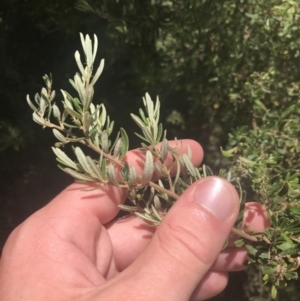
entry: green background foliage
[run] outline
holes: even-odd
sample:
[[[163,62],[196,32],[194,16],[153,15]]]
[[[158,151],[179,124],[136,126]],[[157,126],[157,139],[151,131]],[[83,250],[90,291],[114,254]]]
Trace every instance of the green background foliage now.
[[[297,1],[271,0],[262,1],[248,0],[217,1],[201,0],[174,1],[158,0],[121,0],[117,1],[94,0],[78,1],[75,8],[71,0],[40,1],[2,0],[0,6],[0,81],[5,83],[0,91],[1,191],[1,242],[2,246],[11,229],[51,199],[58,191],[70,183],[70,179],[56,170],[54,157],[49,149],[54,140],[50,133],[43,132],[31,122],[30,109],[26,107],[25,95],[41,90],[43,73],[53,72],[54,89],[69,88],[68,80],[75,72],[73,55],[75,49],[79,49],[78,31],[98,35],[100,56],[104,58],[106,66],[95,92],[97,103],[103,102],[117,126],[125,127],[135,147],[136,142],[132,134],[135,128],[128,115],[136,111],[146,90],[153,98],[158,94],[162,104],[162,120],[168,130],[168,138],[194,138],[202,144],[206,153],[205,161],[214,169],[225,163],[220,154],[220,146],[239,147],[239,152],[249,160],[259,161],[271,169],[275,166],[278,173],[285,175],[289,172],[299,180],[299,126],[300,6]],[[261,284],[259,271],[254,269],[246,273],[231,274],[230,286],[216,300],[270,300],[269,289]],[[299,280],[280,292],[278,300],[300,300]],[[248,197],[260,195],[257,186],[248,185],[249,175],[245,175],[245,185],[249,186]],[[256,141],[254,145],[251,136],[254,132]],[[269,162],[271,152],[275,163]]]

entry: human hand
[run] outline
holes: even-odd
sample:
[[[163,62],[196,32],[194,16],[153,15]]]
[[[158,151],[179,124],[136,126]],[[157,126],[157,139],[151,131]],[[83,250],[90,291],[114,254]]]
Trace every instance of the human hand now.
[[[103,190],[83,191],[86,185],[72,184],[46,206],[35,213],[13,231],[5,245],[0,263],[0,299],[8,301],[23,300],[127,300],[203,300],[209,298],[223,290],[227,283],[227,271],[241,270],[247,254],[245,250],[232,247],[220,251],[236,219],[239,208],[239,198],[233,186],[224,180],[216,177],[207,177],[189,187],[171,209],[157,229],[146,225],[142,220],[132,216],[114,220],[119,210],[117,205],[123,203],[127,196],[123,190],[110,186]],[[261,206],[249,211],[246,219],[251,220],[251,227],[261,231],[265,226],[265,217],[260,212]],[[189,144],[193,154],[192,162],[196,166],[200,164],[203,156],[202,148],[195,141],[183,140],[182,150],[186,151]],[[134,151],[128,153],[127,160],[138,169],[140,153]]]

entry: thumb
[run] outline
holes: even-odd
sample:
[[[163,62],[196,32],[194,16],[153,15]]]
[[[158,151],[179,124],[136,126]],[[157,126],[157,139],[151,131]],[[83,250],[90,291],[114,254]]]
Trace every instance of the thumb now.
[[[207,177],[196,182],[187,189],[170,210],[153,236],[149,244],[140,256],[125,272],[127,280],[134,277],[132,288],[137,292],[142,288],[142,300],[188,300],[199,283],[211,267],[222,248],[238,215],[239,207],[239,197],[234,187],[226,180],[216,177]]]

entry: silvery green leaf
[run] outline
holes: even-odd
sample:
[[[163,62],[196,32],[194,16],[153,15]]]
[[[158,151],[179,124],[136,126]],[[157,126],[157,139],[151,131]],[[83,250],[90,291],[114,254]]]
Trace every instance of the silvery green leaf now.
[[[88,110],[93,99],[94,92],[94,88],[91,84],[90,86],[89,84],[88,89],[85,90],[86,100],[84,104],[84,106],[83,110],[86,111]]]
[[[83,152],[79,147],[75,147],[74,150],[76,156],[78,160],[78,161],[86,173],[92,173],[92,171],[88,163],[87,162],[86,157]]]
[[[81,120],[82,116],[78,113],[72,109],[68,107],[65,107],[65,111],[70,115],[75,118]]]
[[[53,109],[53,113],[54,117],[58,119],[59,121],[61,117],[61,115],[60,111],[57,105],[55,103],[52,108]]]
[[[148,143],[150,142],[144,137],[138,133],[134,132],[134,134],[142,140]]]
[[[129,147],[129,140],[128,136],[126,132],[123,128],[120,128],[121,140],[122,138],[121,150],[119,158],[121,161],[124,158],[128,151]]]
[[[214,175],[212,171],[207,165],[203,164],[202,168],[203,172],[203,174],[206,178],[208,176],[212,176]]]
[[[163,163],[166,159],[168,152],[168,141],[165,137],[162,141],[160,151],[161,155],[161,159]]]
[[[157,222],[153,219],[154,218],[150,216],[139,212],[134,212],[135,215],[142,219],[150,222],[154,224]]]
[[[62,90],[61,91],[61,92],[64,98],[64,106],[67,107],[68,107],[73,110],[73,106],[70,100],[71,97],[70,96],[66,91]]]
[[[161,223],[161,219],[157,220],[157,218],[156,217],[145,213],[143,214],[144,213],[135,212],[134,214],[142,219],[151,223],[151,225],[155,226],[160,224]]]
[[[82,75],[86,74],[85,73],[85,71],[82,63],[81,60],[79,51],[76,51],[75,54],[75,59],[78,67]]]
[[[106,130],[107,130],[109,136],[111,133],[112,133],[114,125],[114,121],[111,121],[111,123],[108,115],[107,122],[107,126]]]
[[[96,110],[95,106],[92,102],[90,105],[90,111],[91,115],[95,115],[94,114]]]
[[[80,99],[82,102],[83,106],[85,105],[86,101],[86,93],[85,89],[84,84],[81,78],[77,73],[74,78],[74,80],[77,92],[78,92]]]
[[[198,168],[195,168],[196,176],[197,179],[201,179],[202,177],[200,173]]]
[[[47,107],[47,104],[45,100],[43,99],[45,98],[41,98],[40,100],[40,104],[39,111],[41,114],[42,115],[44,114]]]
[[[91,85],[94,85],[102,73],[102,72],[104,68],[104,60],[102,59],[98,68],[96,72],[93,77],[92,82],[91,80]]]
[[[81,101],[76,97],[72,98],[69,94],[70,99],[75,107],[75,111],[79,112],[80,114],[83,110],[82,111]]]
[[[145,125],[141,119],[137,116],[133,114],[130,114],[135,123],[142,129],[145,128]]]
[[[129,178],[129,166],[127,161],[125,161],[124,164],[123,168],[121,170],[121,174],[123,178],[124,182],[128,182]]]
[[[181,167],[185,167],[185,163],[183,159],[183,156],[181,155],[177,157],[177,161],[178,161]]]
[[[161,122],[158,127],[158,132],[156,138],[156,142],[157,144],[160,140],[163,132],[163,128]]]
[[[82,33],[80,33],[80,37],[82,46],[84,51],[85,54],[86,52],[85,45],[85,41],[84,37]]]
[[[86,34],[85,39],[85,49],[86,61],[87,67],[91,69],[93,65],[93,59],[92,46],[92,42],[88,34],[87,36]]]
[[[164,199],[164,200],[168,201],[169,199],[168,195],[166,193],[160,192],[160,198]],[[163,182],[159,179],[158,181],[158,185],[163,188],[164,188],[164,186]]]
[[[88,132],[89,128],[92,123],[92,118],[89,112],[87,111],[85,111],[83,115],[83,120],[82,118],[83,124],[84,132]]]
[[[130,186],[134,186],[137,182],[138,178],[138,175],[136,170],[134,166],[130,166],[129,169],[129,176],[128,183]]]
[[[133,206],[129,206],[121,204],[117,206],[122,210],[127,211],[125,212],[135,213],[138,209],[138,207]]]
[[[43,87],[41,91],[41,97],[44,97],[47,101],[48,97],[48,94],[46,88]]]
[[[65,136],[60,133],[62,132],[60,132],[56,129],[54,129],[52,130],[54,135],[58,140],[62,142],[66,142],[66,140]]]
[[[56,92],[53,90],[51,93],[49,101],[52,102],[56,95]]]
[[[161,216],[158,212],[156,207],[152,205],[151,204],[151,208],[153,213],[159,222],[163,221],[162,220],[162,217]]]
[[[79,173],[72,169],[68,168],[61,168],[63,171],[70,175],[76,180],[82,182],[94,182],[96,181],[92,178],[86,175]]]
[[[32,103],[29,97],[29,95],[27,95],[26,98],[28,104],[33,111],[37,111],[37,109]]]
[[[66,118],[67,118],[68,114],[68,112],[64,109],[62,117],[61,122],[64,123]]]
[[[107,159],[103,158],[103,153],[101,153],[101,155],[99,159],[99,165],[101,170],[102,176],[103,174],[104,179],[107,179],[108,175],[107,168],[106,160]]]
[[[43,77],[43,79],[48,89],[51,89],[52,85],[52,75],[50,72],[50,75],[45,74]]]
[[[71,79],[69,79],[69,82],[76,91],[76,87],[75,82]]]
[[[180,165],[178,161],[176,159],[176,173],[175,177],[173,181],[173,187],[175,187],[178,181],[180,174]]]
[[[100,118],[99,116],[99,121],[102,128],[105,125],[107,117],[107,114],[105,106],[102,103],[99,107],[99,111],[101,111]]]
[[[144,135],[145,140],[149,142],[150,144],[154,144],[153,137],[149,129],[147,128],[143,128],[142,131]]]
[[[143,122],[148,125],[149,121],[145,116],[144,112],[140,107],[139,112]]]
[[[184,165],[187,169],[190,174],[194,177],[198,176],[197,175],[196,170],[195,172],[195,167],[193,165],[191,161],[186,154],[183,154],[182,157],[184,164]]]
[[[157,124],[159,122],[160,112],[160,102],[158,97],[157,97],[154,110],[154,116]]]
[[[144,104],[145,106],[150,120],[152,120],[154,117],[153,103],[149,94],[147,92],[144,99]]]
[[[118,138],[113,149],[113,156],[116,157],[120,154],[122,145],[122,138]]]
[[[101,147],[104,153],[108,153],[109,151],[109,144],[108,135],[106,131],[104,130],[101,135]]]
[[[36,103],[39,105],[40,103],[40,98],[41,98],[39,94],[37,93],[36,93],[34,98]]]
[[[71,167],[69,168],[77,169],[77,167],[75,163],[62,151],[58,148],[51,147],[56,156],[58,161],[66,166]]]
[[[93,57],[92,58],[94,63],[96,55],[98,48],[98,40],[96,35],[94,33],[94,42],[93,53]]]
[[[91,174],[100,180],[103,180],[103,178],[100,172],[99,168],[94,161],[90,156],[86,156],[86,160],[89,166],[90,166],[90,170],[92,171]]]
[[[118,178],[117,173],[114,166],[111,164],[110,163],[107,167],[107,171],[109,179],[112,184],[117,185],[119,184],[119,182]]]
[[[158,132],[158,126],[156,122],[153,122],[151,126],[152,131],[150,132],[152,132],[152,136],[154,139],[154,141],[156,141]]]
[[[153,175],[154,169],[154,165],[152,153],[149,151],[147,151],[146,154],[145,159],[144,168],[142,176],[142,184],[144,185],[151,181]]]
[[[158,210],[162,209],[161,208],[161,203],[159,198],[156,194],[153,199],[155,209]]]
[[[43,125],[45,125],[45,121],[42,117],[37,114],[37,112],[34,112],[33,115],[33,119],[37,124],[45,126]]]

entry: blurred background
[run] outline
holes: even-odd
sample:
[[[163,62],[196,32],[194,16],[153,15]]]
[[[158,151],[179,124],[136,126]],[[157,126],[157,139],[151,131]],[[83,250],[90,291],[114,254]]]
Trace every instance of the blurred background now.
[[[205,150],[205,162],[215,169],[222,165],[220,146],[226,147],[228,135],[233,129],[243,126],[251,126],[253,116],[252,105],[257,100],[263,101],[265,105],[276,108],[281,100],[299,96],[299,55],[300,43],[299,4],[293,1],[273,0],[262,1],[246,0],[217,1],[201,0],[182,0],[178,1],[156,0],[91,0],[82,1],[63,0],[2,0],[0,4],[0,154],[0,248],[4,244],[10,232],[27,217],[50,201],[59,192],[73,180],[58,169],[51,148],[55,142],[51,130],[43,129],[32,121],[31,111],[26,102],[27,93],[33,99],[35,93],[40,91],[43,86],[42,75],[52,73],[57,105],[63,100],[58,90],[64,89],[74,94],[68,80],[77,72],[74,57],[75,50],[81,50],[79,32],[90,35],[97,34],[99,42],[98,59],[105,58],[104,71],[96,87],[95,103],[104,103],[110,116],[116,123],[116,128],[124,127],[129,134],[132,149],[138,145],[133,133],[136,129],[129,116],[131,112],[137,113],[142,103],[142,98],[146,91],[154,98],[159,95],[162,105],[162,121],[168,132],[168,138],[191,138],[200,142]],[[269,292],[260,283],[253,280],[257,275],[247,275],[243,272],[231,276],[232,280],[226,291],[213,300],[269,300]],[[299,296],[292,288],[291,292],[287,300],[299,300]],[[286,91],[286,86],[293,86],[292,90]]]

